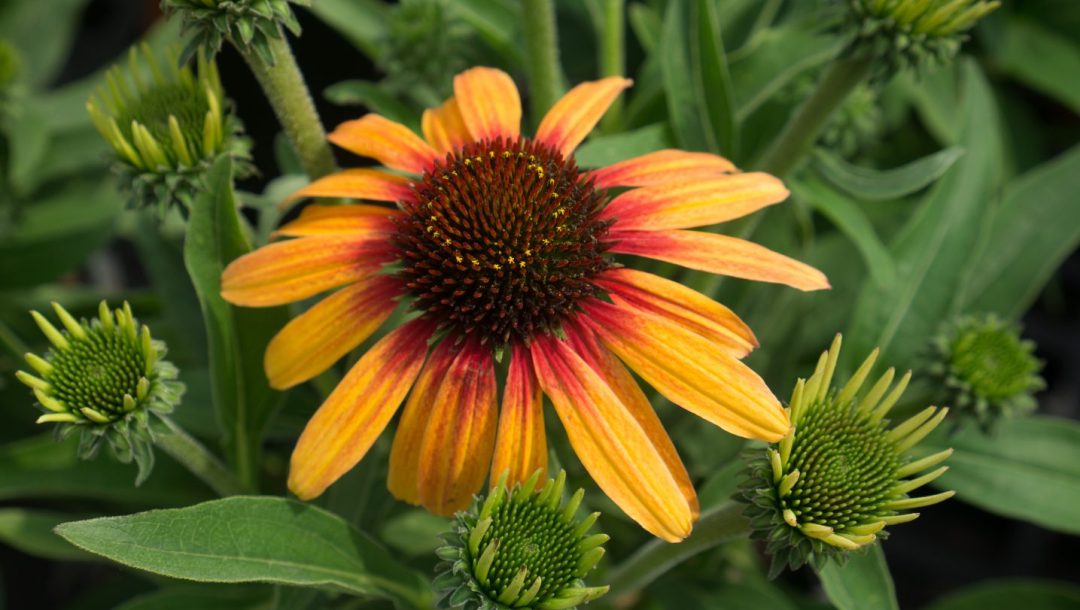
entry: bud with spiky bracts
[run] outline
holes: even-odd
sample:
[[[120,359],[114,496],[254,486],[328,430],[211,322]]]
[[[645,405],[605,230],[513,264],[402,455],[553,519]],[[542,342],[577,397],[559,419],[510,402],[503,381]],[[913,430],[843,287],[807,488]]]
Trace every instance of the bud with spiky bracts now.
[[[608,586],[588,587],[582,580],[605,554],[602,546],[608,539],[607,535],[587,533],[600,514],[596,512],[580,520],[574,517],[585,493],[580,489],[564,504],[562,495],[565,484],[565,472],[546,482],[542,489],[536,490],[542,474],[538,469],[525,483],[508,488],[503,477],[485,497],[478,497],[469,509],[458,513],[452,531],[444,536],[448,544],[436,551],[442,561],[433,585],[440,596],[439,607],[478,610],[536,609],[541,610],[570,609],[597,599],[608,591]]]
[[[249,143],[241,137],[239,121],[226,109],[228,105],[215,64],[199,54],[196,72],[186,65],[180,66],[174,49],[161,61],[145,43],[140,52],[134,46],[130,51],[128,71],[114,67],[107,73],[106,84],[87,101],[87,109],[96,128],[116,152],[118,159],[116,168],[136,207],[155,205],[164,210],[172,205],[185,204],[198,190],[205,172],[220,155],[229,155],[238,161],[241,174],[251,169],[247,161]]]
[[[212,55],[219,51],[224,40],[228,40],[246,54],[254,51],[262,60],[271,65],[275,64],[275,58],[269,44],[269,39],[278,39],[283,36],[282,25],[295,35],[299,35],[301,30],[289,3],[309,7],[311,0],[161,0],[162,11],[174,13],[181,18],[184,31],[192,34],[182,58],[189,58],[201,49]]]
[[[178,370],[163,358],[167,352],[164,343],[152,339],[148,327],[139,323],[126,301],[121,309],[111,311],[103,300],[99,307],[99,316],[91,321],[78,321],[58,303],[52,303],[63,330],[57,328],[36,310],[30,313],[52,346],[45,357],[27,353],[26,360],[34,372],[18,371],[16,377],[31,389],[44,413],[37,419],[37,423],[57,423],[61,437],[77,432],[81,433],[80,458],[87,459],[95,457],[104,441],[120,461],[127,463],[134,460],[140,469],[135,484],[141,483],[149,474],[153,465],[153,436],[149,420],[150,413],[169,414],[179,402],[185,387],[176,380]]]
[[[997,0],[847,0],[849,8],[849,19],[856,34],[855,46],[861,52],[868,52],[884,60],[893,72],[909,67],[918,67],[931,62],[944,62],[950,60],[958,51],[966,36],[965,32],[983,17],[999,7],[1001,3]]]
[[[767,551],[772,557],[771,578],[788,566],[794,570],[809,562],[819,569],[830,559],[844,561],[847,553],[886,537],[885,527],[915,520],[919,515],[910,510],[936,504],[954,495],[952,491],[911,498],[910,493],[940,476],[948,468],[942,466],[925,473],[952,454],[951,448],[916,460],[909,451],[942,422],[948,410],[929,407],[893,427],[886,417],[900,398],[911,377],[910,371],[894,384],[895,370],[890,368],[864,393],[860,393],[879,353],[875,349],[843,387],[835,390],[831,384],[840,349],[839,335],[829,350],[823,353],[811,378],[798,380],[788,408],[793,428],[785,438],[765,450],[753,450],[737,499],[748,505],[745,514],[752,524],[752,537],[767,540]]]
[[[940,382],[941,393],[955,408],[955,415],[973,420],[986,430],[990,430],[1001,419],[1032,412],[1038,406],[1033,394],[1046,386],[1039,374],[1042,364],[1034,355],[1035,343],[1021,338],[1019,326],[992,315],[962,317],[945,327],[943,331],[931,341],[933,351],[932,360],[925,370]]]
[[[446,0],[403,0],[389,11],[386,28],[379,45],[378,62],[381,71],[387,75],[382,85],[397,93],[410,96],[426,105],[436,105],[453,93],[453,76],[471,64],[470,58],[475,48],[470,28],[456,16]]]

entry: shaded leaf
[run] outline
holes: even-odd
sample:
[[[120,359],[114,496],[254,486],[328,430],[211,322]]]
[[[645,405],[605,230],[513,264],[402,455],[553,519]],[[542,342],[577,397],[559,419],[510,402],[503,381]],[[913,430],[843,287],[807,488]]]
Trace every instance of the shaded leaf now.
[[[1026,608],[1032,610],[1073,610],[1080,607],[1080,588],[1073,584],[1044,580],[1008,579],[976,585],[950,595],[928,606],[925,610],[1014,610],[1018,608]]]
[[[928,186],[941,177],[962,156],[962,150],[954,147],[945,149],[909,163],[900,167],[888,170],[880,170],[852,165],[837,155],[821,149],[816,152],[813,165],[815,170],[833,185],[860,200],[886,200],[899,198],[918,191]]]
[[[53,512],[18,508],[0,509],[0,541],[5,543],[29,555],[60,561],[89,559],[91,556],[68,543],[54,533],[53,529],[59,524],[71,520],[71,515]]]
[[[265,586],[206,585],[198,587],[189,586],[168,588],[138,596],[119,606],[115,610],[273,610],[278,608],[278,595],[273,587]]]
[[[1011,17],[1001,29],[1001,39],[987,48],[1001,68],[1021,82],[1057,100],[1075,112],[1080,114],[1080,79],[1076,78],[1080,71],[1080,45],[1031,20],[1019,17]]]
[[[380,43],[384,35],[386,19],[386,6],[377,0],[319,0],[307,8],[328,25],[333,28],[368,57],[374,59],[379,57]]]
[[[600,168],[626,159],[669,147],[671,143],[664,125],[656,124],[631,131],[610,135],[591,138],[575,152],[575,160],[582,168]]]
[[[735,115],[735,98],[720,29],[720,24],[714,0],[696,0],[693,23],[697,26],[691,31],[691,60],[700,90],[700,103],[703,109],[703,115],[711,129],[716,146],[715,151],[729,157],[737,157],[738,131]]]
[[[688,29],[687,0],[672,0],[667,7],[657,49],[660,69],[667,104],[668,118],[676,143],[680,149],[702,151],[713,149],[710,143],[711,133],[705,129],[700,115],[694,76],[692,72],[686,44],[686,33]]]
[[[885,559],[880,543],[859,551],[849,553],[847,560],[842,566],[830,561],[818,574],[826,594],[831,602],[840,610],[898,610],[894,584]]]

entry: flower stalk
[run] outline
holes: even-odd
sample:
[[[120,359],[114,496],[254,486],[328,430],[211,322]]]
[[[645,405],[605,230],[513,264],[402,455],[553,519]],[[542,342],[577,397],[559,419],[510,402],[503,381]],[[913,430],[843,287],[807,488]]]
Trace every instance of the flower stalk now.
[[[545,113],[559,98],[563,92],[563,79],[560,66],[554,3],[550,0],[524,0],[523,5],[523,27],[526,49],[526,71],[531,93],[531,109],[534,123],[538,123]]]
[[[604,0],[600,28],[599,64],[601,76],[623,76],[626,70],[625,63],[625,0]],[[610,131],[620,124],[624,101],[620,98],[613,103],[601,121],[600,127],[602,131]]]

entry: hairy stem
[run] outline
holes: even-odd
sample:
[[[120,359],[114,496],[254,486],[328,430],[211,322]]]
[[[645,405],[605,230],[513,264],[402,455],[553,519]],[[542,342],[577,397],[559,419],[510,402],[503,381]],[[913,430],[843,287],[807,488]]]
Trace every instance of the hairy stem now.
[[[550,107],[556,102],[563,92],[563,80],[559,59],[555,9],[553,0],[523,0],[523,27],[526,49],[526,70],[531,97],[531,110],[533,122],[537,124]]]
[[[603,0],[603,11],[600,32],[600,39],[599,62],[601,77],[625,76],[625,0]],[[623,108],[623,97],[619,96],[613,103],[601,121],[601,129],[606,132],[615,130],[621,123],[621,119]]]

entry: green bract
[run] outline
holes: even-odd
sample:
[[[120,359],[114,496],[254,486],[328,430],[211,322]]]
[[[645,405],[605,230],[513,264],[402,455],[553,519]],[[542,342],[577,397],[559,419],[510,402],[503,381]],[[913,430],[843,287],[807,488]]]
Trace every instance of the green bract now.
[[[152,433],[149,422],[149,412],[170,413],[179,402],[185,387],[176,380],[178,370],[163,358],[166,353],[166,345],[151,338],[149,328],[135,319],[128,304],[112,313],[104,301],[99,305],[99,316],[91,321],[78,321],[56,302],[53,306],[64,330],[59,330],[37,311],[30,313],[53,347],[43,358],[29,352],[25,358],[36,374],[18,371],[16,377],[31,389],[45,414],[38,418],[37,423],[59,423],[61,435],[81,433],[80,458],[91,459],[99,451],[102,441],[106,441],[118,459],[125,463],[134,460],[139,467],[137,483],[145,479],[153,465]]]
[[[927,370],[938,380],[946,401],[953,405],[960,416],[972,418],[985,428],[989,428],[1002,418],[1030,412],[1038,405],[1032,394],[1046,386],[1039,374],[1042,364],[1033,354],[1035,347],[1033,342],[1021,339],[1019,326],[990,315],[964,317],[954,322],[932,340],[934,360]]]
[[[474,42],[470,36],[470,31],[460,19],[456,18],[444,0],[403,0],[390,11],[380,44],[378,62],[381,71],[387,75],[382,84],[389,89],[416,98],[424,104],[437,105],[442,99],[452,94],[452,76],[467,67]]]
[[[248,143],[238,136],[240,129],[239,122],[222,107],[226,102],[216,66],[201,54],[197,60],[197,73],[187,66],[179,67],[174,52],[161,61],[143,44],[141,63],[138,51],[131,48],[127,73],[115,66],[107,75],[107,86],[98,90],[87,103],[87,109],[97,129],[117,153],[120,163],[116,166],[125,187],[130,188],[133,204],[138,207],[156,205],[163,209],[175,204],[184,204],[199,188],[204,173],[219,155],[228,154],[239,160],[247,159]]]
[[[935,504],[953,496],[953,491],[912,498],[909,493],[937,478],[948,469],[943,466],[924,474],[919,474],[943,461],[953,452],[949,449],[918,460],[907,453],[942,421],[949,410],[930,407],[892,427],[886,417],[906,388],[910,372],[894,384],[895,369],[888,369],[867,392],[859,394],[877,358],[876,349],[840,390],[830,386],[840,349],[839,335],[829,350],[823,353],[811,378],[798,380],[789,405],[792,429],[789,435],[763,452],[755,451],[750,457],[747,478],[736,497],[747,505],[746,516],[752,521],[753,537],[765,539],[773,561],[771,576],[777,575],[786,565],[796,569],[809,562],[819,568],[830,559],[843,559],[845,553],[886,537],[885,527],[914,520],[919,515],[908,511]]]
[[[527,482],[510,490],[502,480],[485,497],[479,497],[469,509],[458,513],[453,531],[445,535],[448,545],[436,550],[442,561],[434,586],[440,597],[439,607],[494,610],[521,608],[549,610],[573,608],[598,598],[608,591],[608,587],[587,587],[582,580],[605,553],[602,546],[609,538],[603,534],[586,534],[600,514],[594,513],[579,521],[574,517],[585,491],[579,489],[566,504],[561,501],[566,475],[562,471],[555,480],[548,480],[541,490],[535,491],[542,472],[537,471]]]
[[[300,35],[300,27],[288,3],[306,6],[310,5],[310,0],[162,0],[161,6],[164,11],[177,14],[183,22],[184,29],[191,32],[192,36],[183,53],[185,59],[195,55],[199,48],[211,54],[220,50],[223,40],[227,40],[245,51],[253,50],[267,63],[273,65],[276,61],[268,43],[269,38],[282,38],[281,24],[295,35]]]
[[[848,0],[851,21],[856,34],[856,45],[861,51],[870,52],[886,60],[893,71],[912,66],[917,67],[928,62],[943,62],[953,58],[964,40],[964,33],[980,19],[1000,6],[1000,2],[995,0]]]

